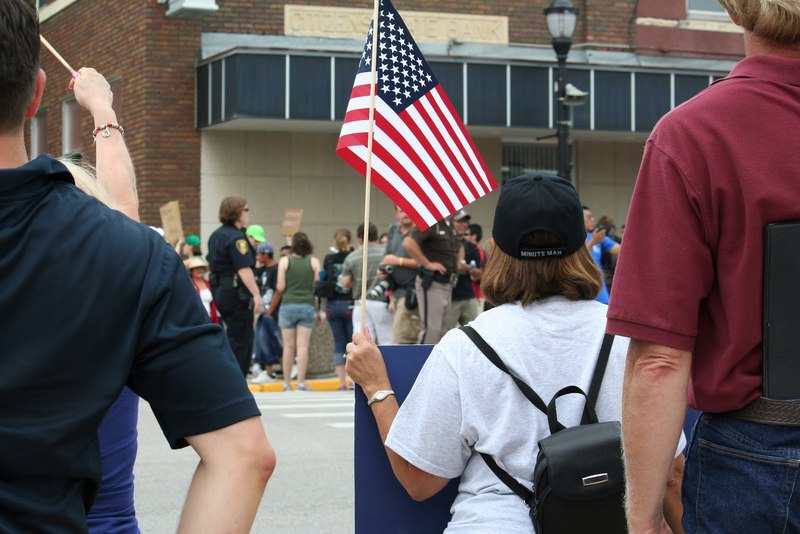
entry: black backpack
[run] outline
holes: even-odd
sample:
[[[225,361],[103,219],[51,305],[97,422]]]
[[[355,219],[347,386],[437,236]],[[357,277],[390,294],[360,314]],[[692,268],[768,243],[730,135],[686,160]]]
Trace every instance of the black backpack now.
[[[588,395],[577,386],[568,386],[559,390],[548,405],[523,381],[511,373],[496,353],[473,328],[465,326],[461,328],[494,365],[509,374],[526,397],[547,416],[551,435],[539,441],[539,451],[536,459],[533,491],[526,488],[498,465],[489,454],[480,453],[488,466],[513,492],[523,499],[530,510],[530,516],[537,534],[582,534],[589,532],[600,534],[619,534],[627,531],[624,509],[624,474],[622,457],[620,423],[616,421],[599,423],[594,408],[608,361],[614,336],[606,333],[592,378]],[[567,429],[557,421],[556,400],[566,394],[580,394],[586,398],[581,424]]]

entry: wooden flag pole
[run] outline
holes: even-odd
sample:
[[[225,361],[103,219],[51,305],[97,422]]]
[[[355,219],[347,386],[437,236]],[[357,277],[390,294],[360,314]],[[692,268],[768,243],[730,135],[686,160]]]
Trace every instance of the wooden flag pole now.
[[[53,55],[63,66],[69,70],[71,74],[75,77],[77,73],[66,61],[50,44],[40,33],[40,41]]]
[[[379,8],[380,0],[375,0],[373,20],[370,97],[368,125],[367,155],[366,164],[364,226],[362,262],[361,298],[360,302],[361,310],[361,316],[360,327],[362,333],[365,329],[367,312],[366,307],[369,237],[369,221],[372,163],[375,105],[377,77],[377,51],[379,43]]]

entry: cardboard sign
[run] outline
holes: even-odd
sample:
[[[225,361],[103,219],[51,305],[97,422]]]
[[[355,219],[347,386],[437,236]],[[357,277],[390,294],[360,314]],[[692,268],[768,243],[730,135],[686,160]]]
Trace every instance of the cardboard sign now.
[[[300,228],[303,214],[303,208],[285,208],[284,217],[282,227],[282,235],[289,237],[298,232]]]
[[[161,223],[165,233],[165,240],[169,243],[174,245],[184,237],[180,212],[179,203],[176,199],[160,207]]]

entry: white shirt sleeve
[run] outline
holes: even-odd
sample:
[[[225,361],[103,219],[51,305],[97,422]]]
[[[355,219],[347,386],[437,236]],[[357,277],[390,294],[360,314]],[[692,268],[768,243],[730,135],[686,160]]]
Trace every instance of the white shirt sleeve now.
[[[462,436],[462,412],[458,374],[453,362],[446,356],[448,349],[452,351],[454,338],[450,337],[451,344],[444,339],[435,347],[422,369],[409,394],[403,403],[392,425],[385,444],[413,465],[430,474],[451,479],[461,475],[471,454],[471,449]]]

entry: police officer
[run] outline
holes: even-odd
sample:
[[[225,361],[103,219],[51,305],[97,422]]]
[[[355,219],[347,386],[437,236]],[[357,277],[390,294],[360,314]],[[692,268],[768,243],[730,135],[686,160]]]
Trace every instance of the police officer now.
[[[254,252],[243,230],[247,226],[249,211],[245,198],[232,196],[222,199],[219,211],[219,220],[223,225],[212,233],[208,241],[209,252],[207,257],[211,273],[210,279],[213,296],[225,325],[229,342],[245,377],[249,369],[254,339],[253,315],[262,312],[263,305],[252,269],[255,263]]]
[[[423,344],[436,344],[449,328],[450,311],[453,287],[457,278],[458,266],[464,258],[464,249],[457,237],[451,221],[451,216],[442,221],[438,222],[426,230],[422,231],[415,227],[403,240],[403,247],[419,266],[419,274],[415,283],[422,325],[419,342]]]

